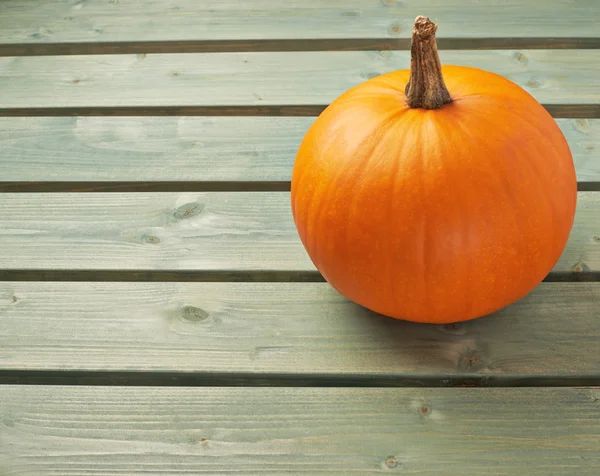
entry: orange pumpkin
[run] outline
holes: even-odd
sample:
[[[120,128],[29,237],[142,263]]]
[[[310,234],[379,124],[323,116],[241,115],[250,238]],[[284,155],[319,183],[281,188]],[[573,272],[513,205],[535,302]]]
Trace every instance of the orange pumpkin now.
[[[559,259],[572,228],[576,206],[577,184],[572,156],[563,134],[547,111],[521,87],[498,75],[471,67],[440,66],[435,40],[436,25],[424,17],[417,17],[413,32],[410,70],[397,71],[368,80],[341,95],[317,118],[302,141],[293,170],[291,195],[293,216],[301,240],[316,267],[333,287],[352,301],[387,316],[418,322],[445,323],[469,320],[491,313],[523,297],[539,284]]]

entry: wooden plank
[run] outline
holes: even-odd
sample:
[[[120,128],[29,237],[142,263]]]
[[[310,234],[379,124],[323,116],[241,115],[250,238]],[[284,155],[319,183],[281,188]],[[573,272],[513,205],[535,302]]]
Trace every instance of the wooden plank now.
[[[0,4],[0,44],[97,42],[279,39],[334,38],[406,38],[410,36],[413,20],[418,14],[440,19],[440,37],[462,37],[475,38],[498,37],[596,37],[600,8],[596,0],[580,0],[575,3],[564,0],[528,1],[507,0],[497,3],[474,0],[430,0],[425,3],[418,0],[350,0],[327,2],[316,0],[291,0],[284,3],[267,0],[252,0],[241,3],[234,0],[206,1],[182,0],[166,5],[160,0],[147,0],[135,2],[94,0],[65,2],[58,0],[3,0]]]
[[[305,272],[315,270],[298,238],[291,214],[289,193],[281,192],[261,193],[240,192],[224,193],[76,193],[70,194],[42,193],[38,194],[16,193],[3,193],[0,211],[0,267],[4,269],[50,269],[67,270],[96,269],[157,271],[161,270],[224,271],[259,271],[272,270]],[[600,192],[580,192],[577,213],[570,240],[554,271],[600,271]]]
[[[205,181],[289,181],[296,151],[303,136],[315,119],[308,117],[187,117],[40,117],[0,118],[0,178],[7,181]],[[579,134],[587,146],[587,137],[596,137],[592,132],[600,129],[600,120],[590,120]]]
[[[354,52],[240,53],[216,54],[187,54],[9,57],[0,58],[0,108],[5,113],[12,108],[42,108],[232,106],[304,105],[327,104],[346,90],[374,76],[409,66],[409,53],[405,51],[360,51]],[[600,102],[600,91],[595,85],[600,74],[600,50],[581,50],[576,53],[566,50],[445,51],[442,55],[442,63],[474,66],[501,74],[522,86],[543,103],[568,105],[572,104],[593,105]]]
[[[558,389],[419,389],[201,388],[116,388],[11,386],[0,388],[0,411],[4,457],[0,461],[2,474],[66,475],[209,474],[355,474],[366,475],[388,473],[430,475],[585,475],[596,476],[600,471],[600,390],[584,388]]]
[[[42,117],[0,118],[0,178],[6,182],[218,182],[259,182],[264,181],[289,182],[295,155],[303,136],[315,119],[302,117],[187,117]],[[600,120],[572,119],[558,119],[557,122],[570,145],[580,183],[600,182]],[[101,190],[111,184],[88,185],[95,190]],[[11,185],[5,183],[0,190],[5,190]],[[21,188],[28,189],[24,183]]]
[[[308,377],[328,376],[331,380],[361,376],[390,378],[397,385],[442,385],[444,380],[477,376],[499,384],[514,382],[534,384],[537,379],[558,384],[575,376],[600,378],[600,354],[597,350],[600,328],[597,324],[597,304],[600,299],[600,283],[543,283],[522,300],[492,315],[464,323],[439,326],[420,325],[381,316],[349,302],[325,283],[103,283],[11,282],[1,281],[0,286],[0,341],[2,370],[37,371],[183,372],[210,373],[218,377],[233,372],[256,377],[292,375],[298,380]]]

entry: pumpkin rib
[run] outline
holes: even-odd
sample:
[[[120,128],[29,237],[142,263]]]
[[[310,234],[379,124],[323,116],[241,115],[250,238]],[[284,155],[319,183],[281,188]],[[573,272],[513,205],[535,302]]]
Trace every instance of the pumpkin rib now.
[[[472,294],[473,272],[472,266],[467,265],[463,265],[460,270],[454,270],[455,274],[465,276],[465,280],[466,284],[463,288],[463,302],[465,306],[464,314],[467,315],[471,314],[469,294]],[[452,133],[446,132],[449,130],[446,126],[442,128],[443,136],[439,138],[440,143],[449,144],[454,143],[459,136],[465,135],[466,130],[460,117],[452,117]],[[456,193],[453,198],[461,203],[457,208],[459,211],[459,220],[456,227],[462,230],[469,221],[464,218],[474,213],[467,200],[466,204],[462,193]],[[470,234],[460,233],[461,242],[459,246],[462,248],[471,249],[471,243]],[[446,171],[446,185],[452,182],[448,177],[448,173]],[[441,169],[444,170],[443,163]],[[458,128],[458,134],[455,132]]]
[[[423,239],[420,242],[419,250],[420,254],[419,261],[421,265],[418,276],[423,300],[428,301],[429,297],[429,292],[427,280],[427,274],[426,270],[429,269],[428,256],[427,250],[429,249],[431,240],[429,236],[428,219],[427,213],[421,214],[420,229],[417,235]],[[427,176],[426,172],[428,164],[428,159],[421,149],[420,149],[413,160],[420,165],[418,176],[416,181],[419,185],[419,189],[422,196],[427,197],[427,184],[426,180]],[[423,117],[422,115],[414,121],[413,125],[417,132],[416,142],[421,143],[423,135],[422,127],[418,127],[422,124]]]
[[[471,233],[458,233],[454,230],[461,229],[461,225],[471,222],[481,216],[483,212],[466,205],[472,186],[478,187],[477,182],[483,180],[489,183],[488,187],[501,190],[502,184],[491,185],[498,180],[492,173],[481,177],[481,172],[476,172],[472,179],[464,184],[463,189],[457,190],[452,199],[461,204],[453,207],[454,218],[456,222],[450,232],[453,237],[453,241],[460,240],[456,247],[458,249],[472,250],[476,244],[470,241]],[[481,293],[481,289],[486,289],[490,286],[482,287],[484,283],[478,282],[478,288],[473,288],[475,270],[479,273],[482,268],[487,268],[486,264],[474,262],[472,266],[462,266],[469,261],[458,254],[451,258],[452,266],[446,270],[454,276],[460,276],[463,283],[461,295],[461,299],[456,299],[457,304],[451,312],[459,314],[459,308],[463,308],[462,315],[468,315],[473,311],[463,302],[468,302],[469,295]],[[455,114],[447,120],[452,124],[448,127],[445,121],[439,128],[444,132],[434,141],[428,140],[428,143],[434,142],[452,150],[453,147],[460,148],[453,143],[461,141],[463,137],[471,137],[468,133],[468,127],[462,119],[460,114]],[[459,174],[464,175],[469,167],[470,159],[465,165],[457,168],[441,167],[442,171],[451,170],[453,175]],[[486,226],[484,221],[474,221],[475,230],[489,237],[485,232]],[[451,189],[453,179],[446,172],[444,182],[444,188]],[[498,209],[497,203],[491,205],[493,209]],[[496,278],[492,273],[491,277],[495,282]],[[444,154],[438,154],[438,157],[443,158]],[[431,268],[432,264],[424,264]]]
[[[402,196],[398,189],[402,182],[399,179],[399,171],[402,165],[401,160],[398,158],[394,158],[391,173],[392,181],[390,187],[392,195],[396,197]],[[389,287],[389,294],[392,298],[392,302],[395,308],[402,305],[399,301],[399,294],[396,287],[397,285],[392,275],[392,267],[386,267],[387,273],[386,281]],[[401,136],[397,138],[398,149],[396,150],[396,154],[400,157],[404,156],[404,149],[406,146],[405,136],[410,132],[408,128],[395,127],[394,132],[398,133],[397,129],[400,129]],[[388,212],[388,220],[390,224],[398,217],[395,214],[395,206],[390,206]],[[388,256],[395,257],[394,246],[394,240],[387,240]],[[404,109],[405,113],[409,109]]]
[[[523,160],[524,165],[529,171],[529,175],[532,177],[536,184],[536,189],[540,196],[540,202],[546,205],[545,207],[548,211],[548,213],[551,223],[547,228],[552,235],[551,239],[551,243],[554,244],[556,240],[554,225],[558,222],[553,198],[554,192],[547,189],[540,175],[540,168],[536,166],[537,160]],[[542,135],[534,125],[531,129],[533,131],[537,131],[541,139]],[[533,151],[532,153],[539,156],[539,152]],[[547,270],[550,271],[551,268]]]
[[[542,202],[547,204],[550,211],[552,223],[548,228],[552,234],[552,243],[556,243],[557,238],[554,224],[559,222],[556,212],[556,191],[548,189],[542,181],[541,177],[544,173],[538,164],[548,156],[541,157],[539,151],[535,150],[531,153],[536,153],[540,160],[529,160],[524,162],[525,166],[529,168],[531,177],[535,180],[540,193],[542,197]],[[522,122],[526,124],[530,129],[529,135],[537,134],[538,140],[543,141],[548,141],[546,131],[541,131],[539,122],[535,122],[526,118]],[[556,155],[556,148],[552,147],[545,152],[552,155]],[[516,116],[516,113],[510,109],[506,111],[510,115]]]
[[[313,209],[318,197],[321,196],[329,196],[329,194],[324,192],[318,182],[314,180],[314,161],[312,167],[303,169],[310,173],[309,181],[312,191],[308,196],[308,204],[303,204],[305,211],[305,220],[309,223],[315,223],[319,225],[321,221],[321,216],[315,219]],[[304,244],[313,250],[314,256],[311,257],[313,262],[320,260],[318,256],[320,247],[316,242],[309,242]],[[337,182],[337,177],[345,172],[343,168],[340,167],[337,172],[337,176],[330,178],[329,183],[327,187],[330,188]],[[322,152],[326,154],[329,149],[335,146],[335,135],[329,138],[328,146]],[[311,233],[307,233],[307,236],[315,236]],[[323,207],[318,212],[324,212]]]
[[[306,210],[306,214],[309,221],[316,224],[316,226],[322,226],[324,214],[329,212],[329,209],[323,207],[315,213],[310,205],[316,202],[315,198],[322,197],[332,197],[335,191],[340,185],[339,177],[344,175],[348,171],[343,167],[339,167],[334,174],[329,177],[328,183],[324,186],[318,186],[313,192]],[[397,110],[391,109],[386,116],[381,118],[377,123],[371,126],[371,130],[382,128],[382,124],[396,121],[400,117],[406,112],[406,108]],[[371,139],[369,135],[365,134],[364,138],[356,146],[355,154],[361,156],[365,156],[372,157],[375,148],[379,144],[372,144],[371,150],[364,150],[367,144]],[[312,242],[306,244],[313,252],[313,262],[317,267],[320,260],[320,255],[324,247],[324,243]],[[332,137],[328,148],[332,147],[335,148],[336,138]],[[352,194],[355,198],[360,195],[357,193]],[[363,170],[369,164],[363,164]],[[352,215],[352,207],[349,214]]]
[[[446,78],[446,82],[453,98],[453,102],[460,99],[477,99],[478,97],[488,99],[493,98],[501,103],[510,100],[515,100],[521,103],[526,100],[533,105],[539,106],[537,100],[520,86],[501,75],[474,67],[459,65],[443,65],[442,71]]]
[[[408,108],[402,107],[401,108],[390,110],[386,116],[381,119],[376,129],[384,131],[384,134],[380,137],[378,141],[373,141],[370,147],[366,147],[364,142],[358,146],[357,154],[366,158],[361,167],[361,175],[368,174],[369,170],[374,168],[372,161],[376,158],[380,159],[380,150],[384,145],[388,143],[389,137],[393,134],[394,130],[390,125],[402,121],[404,115],[408,112]],[[357,216],[358,203],[363,197],[361,184],[358,179],[355,185],[355,189],[351,199],[348,205],[348,218],[343,224],[347,226],[353,223],[352,217]],[[346,242],[345,246],[352,249],[352,243]],[[351,237],[352,233],[347,232],[343,234],[347,237]],[[392,160],[395,164],[400,165],[398,160]],[[380,275],[374,279],[382,279]],[[381,238],[374,237],[375,241]],[[391,181],[395,177],[392,174]]]
[[[374,158],[378,157],[379,150],[382,145],[387,142],[386,137],[392,132],[388,128],[390,124],[401,119],[403,115],[407,113],[407,108],[397,109],[398,110],[391,109],[386,116],[383,116],[375,129],[386,131],[378,141],[370,144],[368,148],[366,144],[367,140],[363,141],[357,148],[357,155],[368,158],[362,163],[361,172],[363,176],[369,168],[373,167],[372,162]],[[348,219],[344,224],[349,227],[352,223],[352,218],[357,214],[358,208],[358,202],[362,197],[362,190],[358,176],[355,186],[356,188],[348,205]],[[347,240],[354,235],[346,230],[345,234],[346,240],[345,244],[348,249],[352,249],[352,243]]]
[[[500,211],[505,220],[509,220],[514,224],[515,232],[517,232],[524,237],[519,241],[505,241],[501,246],[508,251],[513,250],[515,262],[525,262],[530,257],[522,256],[520,242],[526,246],[532,241],[526,238],[527,233],[520,224],[522,219],[517,215],[522,210],[522,206],[518,202],[514,192],[511,178],[503,171],[509,172],[512,165],[501,160],[497,163],[495,170],[499,173],[488,174],[488,181],[490,187],[492,183],[498,183],[498,189],[495,193],[507,200]],[[518,151],[509,139],[505,139],[505,156],[512,157],[519,156]],[[473,145],[479,149],[481,149],[485,156],[489,156],[493,154],[493,150],[484,142],[480,141]],[[519,168],[528,175],[532,177],[539,183],[535,173],[531,173],[529,161],[522,161]],[[527,274],[520,271],[518,280],[521,287],[526,285]],[[497,137],[498,131],[493,130],[490,135]],[[523,267],[516,267],[515,270],[521,270]],[[497,167],[503,167],[504,171],[499,168]]]

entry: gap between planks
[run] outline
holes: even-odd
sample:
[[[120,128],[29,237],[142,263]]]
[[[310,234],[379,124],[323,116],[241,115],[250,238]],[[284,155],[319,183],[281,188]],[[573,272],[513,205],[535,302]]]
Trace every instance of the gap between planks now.
[[[435,375],[392,375],[370,374],[366,375],[334,374],[262,374],[239,372],[126,371],[68,370],[22,370],[0,369],[0,385],[20,385],[103,386],[142,387],[304,387],[327,388],[492,388],[515,387],[600,387],[600,373],[567,375],[533,375],[516,374],[492,375],[468,374],[439,376]]]
[[[62,116],[119,116],[123,117],[132,116],[136,117],[153,116],[195,116],[228,117],[235,116],[244,117],[253,116],[262,117],[266,116],[283,117],[315,117],[320,115],[329,104],[314,104],[312,105],[275,105],[257,106],[253,105],[219,106],[130,106],[50,107],[0,108],[0,117],[24,117],[28,116],[39,117]],[[541,104],[554,118],[591,119],[600,118],[600,104]]]
[[[0,192],[27,193],[60,192],[164,192],[234,192],[238,191],[249,192],[289,192],[292,184],[288,181],[232,181],[101,181],[88,181],[84,182],[76,181],[0,181]],[[587,182],[582,184],[589,191],[600,191],[600,184]]]
[[[28,43],[0,44],[0,57],[13,56],[91,55],[115,54],[202,53],[251,52],[286,52],[323,51],[410,50],[410,38],[367,38],[315,39],[266,39],[244,40],[150,41],[98,42],[64,43]],[[575,37],[563,38],[559,37],[548,38],[501,37],[495,38],[436,38],[439,50],[531,49],[600,49],[600,37],[579,38]]]
[[[88,181],[84,182],[76,181],[47,181],[43,182],[35,181],[0,181],[0,193],[93,193],[116,192],[126,193],[145,192],[284,192],[290,192],[291,183],[287,181],[149,181]],[[595,192],[600,191],[600,180],[591,182],[578,182],[578,192]]]
[[[21,281],[96,282],[209,282],[286,283],[290,282],[303,283],[316,283],[325,282],[324,278],[318,271],[304,270],[170,270],[100,269],[82,269],[72,270],[50,269],[0,269],[0,281]],[[576,271],[553,271],[544,278],[543,282],[600,282],[600,271],[582,270]]]

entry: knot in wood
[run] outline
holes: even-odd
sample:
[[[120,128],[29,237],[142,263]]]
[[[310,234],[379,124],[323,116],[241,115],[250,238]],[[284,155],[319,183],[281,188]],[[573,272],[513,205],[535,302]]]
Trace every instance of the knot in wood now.
[[[439,327],[439,328],[443,333],[453,335],[464,335],[466,334],[466,330],[464,326],[460,323],[451,323],[449,324],[444,324]]]
[[[523,54],[519,52],[515,52],[517,53],[514,53],[513,57],[516,62],[523,64],[528,64],[528,58]]]
[[[475,372],[480,370],[484,368],[486,364],[484,357],[478,350],[468,350],[462,354],[459,358],[457,365],[458,370],[463,371],[468,371]]]
[[[396,457],[395,456],[391,456],[387,458],[385,462],[386,467],[392,469],[398,467],[399,463]]]
[[[173,216],[178,219],[184,219],[192,217],[197,215],[203,211],[204,205],[197,202],[193,202],[182,205],[173,211]]]
[[[151,235],[150,236],[146,236],[144,239],[145,242],[151,244],[156,244],[160,243],[160,239],[158,237]]]
[[[402,33],[402,28],[401,24],[397,23],[394,24],[390,26],[390,30],[391,34],[396,35]]]
[[[204,321],[209,318],[209,313],[206,311],[200,308],[192,306],[186,306],[182,309],[181,314],[185,320],[193,322],[199,322]]]
[[[590,270],[589,266],[584,263],[580,261],[573,266],[572,271],[575,273],[585,273],[590,271]]]

